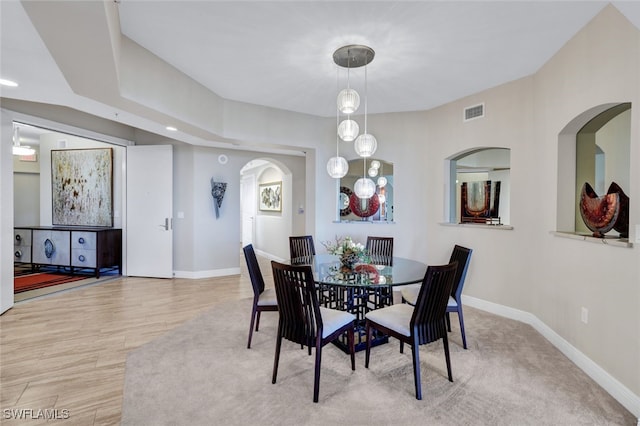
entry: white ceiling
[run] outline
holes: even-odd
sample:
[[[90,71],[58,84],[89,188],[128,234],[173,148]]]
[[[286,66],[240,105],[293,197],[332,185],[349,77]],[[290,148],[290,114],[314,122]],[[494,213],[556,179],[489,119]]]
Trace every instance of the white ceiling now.
[[[446,1],[282,1],[152,1],[118,0],[122,33],[224,98],[327,117],[335,116],[335,97],[339,87],[344,86],[344,71],[337,82],[338,69],[332,59],[333,50],[347,44],[365,44],[375,49],[376,57],[368,67],[368,109],[369,113],[425,110],[533,73],[539,68],[608,3],[601,1],[468,1],[462,2]],[[73,93],[19,2],[15,0],[0,0],[1,45],[0,77],[19,81],[20,88],[0,88],[2,97],[64,105],[105,117],[113,116],[113,109]],[[613,5],[640,29],[640,1],[613,1]],[[362,92],[363,68],[351,72],[351,84]],[[121,120],[135,126],[136,117],[121,111]]]
[[[165,1],[159,2],[122,0],[119,7],[122,33],[221,96],[230,99],[323,116],[335,115],[335,95],[337,91],[337,68],[332,59],[333,50],[348,44],[364,44],[374,49],[377,55],[368,69],[368,103],[369,113],[425,110],[506,82],[532,74],[608,3],[599,1],[538,1],[534,2],[480,1],[453,2],[437,1],[346,1],[242,2],[199,1],[191,2]],[[640,3],[613,2],[624,12],[628,13],[640,29]],[[351,81],[363,81],[362,72],[358,76],[354,70]]]

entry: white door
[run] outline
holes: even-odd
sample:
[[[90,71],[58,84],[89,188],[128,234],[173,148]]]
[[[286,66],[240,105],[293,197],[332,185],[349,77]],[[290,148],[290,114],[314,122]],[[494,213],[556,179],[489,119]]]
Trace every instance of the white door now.
[[[254,229],[256,209],[256,197],[255,188],[256,184],[255,175],[249,175],[241,177],[241,199],[242,233],[242,247],[253,243]]]
[[[126,194],[127,204],[127,275],[163,278],[171,278],[173,274],[172,207],[173,170],[172,145],[145,146],[127,146],[126,168],[127,172]]]

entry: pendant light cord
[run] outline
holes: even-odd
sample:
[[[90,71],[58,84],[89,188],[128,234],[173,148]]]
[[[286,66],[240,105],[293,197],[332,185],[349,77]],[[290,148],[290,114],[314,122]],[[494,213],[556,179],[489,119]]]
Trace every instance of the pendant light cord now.
[[[363,179],[366,179],[366,175],[367,171],[366,166],[366,157],[363,157]]]
[[[339,157],[339,136],[337,130],[339,126],[339,116],[340,112],[338,107],[336,104],[336,157]],[[340,91],[339,90],[339,68],[340,67],[336,66],[336,92]]]
[[[365,106],[364,110],[365,120],[365,127],[364,134],[367,134],[367,112],[368,96],[368,92],[367,73],[367,65],[364,66],[365,70]]]
[[[365,106],[364,110],[365,120],[365,128],[364,133],[366,136],[367,132],[367,112],[368,94],[367,73],[367,67],[366,63],[364,67],[365,69]],[[364,164],[363,167],[363,179],[366,179],[366,172],[367,174],[366,165],[366,157],[363,157]]]

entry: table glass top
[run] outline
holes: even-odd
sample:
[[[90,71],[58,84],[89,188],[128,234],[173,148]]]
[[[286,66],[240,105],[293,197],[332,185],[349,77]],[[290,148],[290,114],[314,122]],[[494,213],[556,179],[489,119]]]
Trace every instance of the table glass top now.
[[[331,254],[319,254],[312,257],[293,259],[286,263],[297,265],[311,265],[316,283],[340,286],[373,286],[377,285],[394,286],[403,285],[422,282],[428,266],[421,262],[399,257],[393,257],[390,265],[361,264],[356,266],[353,271],[342,272],[339,257]]]

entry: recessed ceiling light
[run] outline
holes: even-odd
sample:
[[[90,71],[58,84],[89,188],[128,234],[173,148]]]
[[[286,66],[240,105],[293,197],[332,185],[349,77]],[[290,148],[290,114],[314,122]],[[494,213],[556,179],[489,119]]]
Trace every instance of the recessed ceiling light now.
[[[179,130],[175,127],[171,126],[167,126],[166,129],[166,130],[171,131],[176,131]]]
[[[2,85],[12,87],[17,87],[18,85],[19,84],[15,82],[10,80],[4,79],[0,79],[0,85]]]

